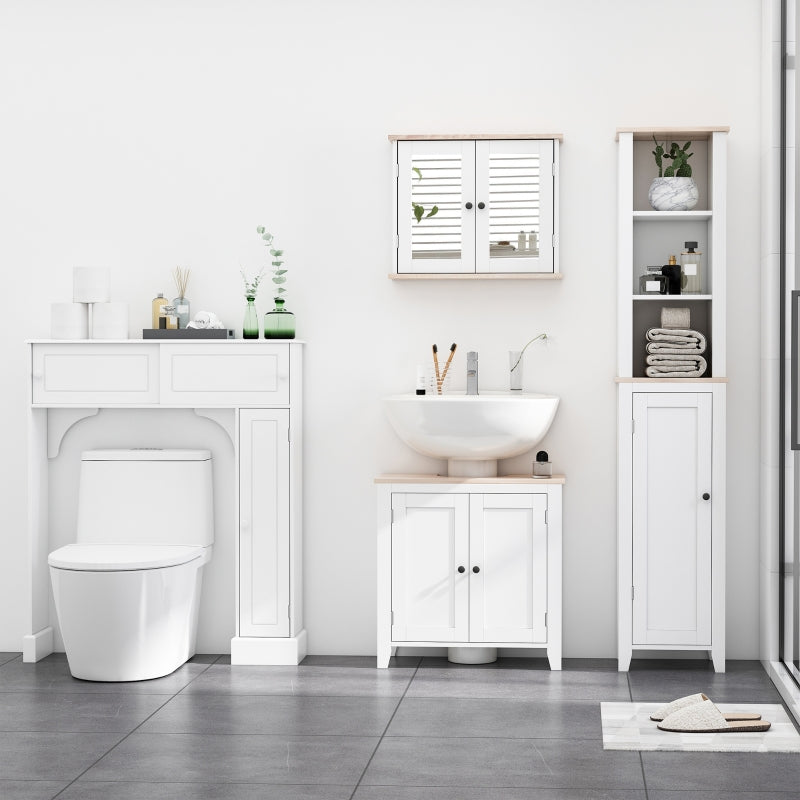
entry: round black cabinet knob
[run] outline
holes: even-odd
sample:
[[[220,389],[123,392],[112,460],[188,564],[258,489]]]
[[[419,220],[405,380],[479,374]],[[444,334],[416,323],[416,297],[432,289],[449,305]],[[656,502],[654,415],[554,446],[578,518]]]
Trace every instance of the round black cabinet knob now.
[[[707,493],[703,493],[702,498],[702,499],[707,500],[711,499],[710,498],[710,494],[706,492]]]
[[[473,208],[473,204],[471,202],[467,202],[465,205],[465,208],[469,210]]]
[[[473,573],[477,573],[476,574],[480,572],[480,567],[476,566],[475,565],[472,569]]]
[[[462,575],[465,571],[465,567],[463,566],[459,566],[457,569],[458,573],[462,573]]]
[[[478,208],[482,210],[483,209],[485,208],[485,203],[483,202],[479,202],[478,204]]]

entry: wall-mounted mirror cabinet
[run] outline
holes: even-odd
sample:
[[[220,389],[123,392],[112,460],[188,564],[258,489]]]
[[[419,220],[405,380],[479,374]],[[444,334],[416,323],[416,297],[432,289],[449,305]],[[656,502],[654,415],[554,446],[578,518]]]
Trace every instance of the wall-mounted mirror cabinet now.
[[[395,198],[394,277],[413,276],[466,277],[526,277],[558,277],[558,148],[561,136],[551,134],[546,136],[482,137],[458,137],[390,136],[394,150]]]

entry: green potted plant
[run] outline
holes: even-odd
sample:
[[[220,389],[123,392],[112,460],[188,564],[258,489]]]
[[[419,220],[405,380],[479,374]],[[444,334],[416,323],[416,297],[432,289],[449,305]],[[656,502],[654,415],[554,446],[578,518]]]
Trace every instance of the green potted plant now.
[[[272,274],[275,308],[264,316],[264,338],[283,339],[295,339],[295,315],[284,308],[285,299],[283,296],[286,291],[285,287],[287,270],[284,266],[283,251],[274,247],[274,236],[265,230],[265,226],[258,226],[256,230],[269,250],[271,256]]]
[[[692,168],[688,160],[693,154],[688,151],[692,144],[690,140],[681,147],[676,141],[671,143],[669,151],[665,148],[666,142],[660,144],[653,135],[653,140],[656,146],[652,152],[658,169],[658,176],[652,181],[648,196],[651,206],[657,211],[681,211],[690,210],[696,206],[699,196],[698,189],[692,176]]]

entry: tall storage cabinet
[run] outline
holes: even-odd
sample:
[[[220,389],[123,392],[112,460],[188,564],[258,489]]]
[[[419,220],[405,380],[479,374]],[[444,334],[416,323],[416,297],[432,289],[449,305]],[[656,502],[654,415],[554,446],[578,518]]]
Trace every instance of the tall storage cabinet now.
[[[717,672],[725,670],[725,421],[726,397],[725,286],[725,216],[727,128],[640,129],[619,129],[618,222],[618,669],[628,670],[634,651],[708,651]],[[706,336],[708,369],[702,378],[646,378],[646,334],[650,328],[660,328],[661,308],[689,308],[692,328]],[[652,155],[654,135],[658,141],[691,141],[693,175],[700,191],[698,205],[690,211],[654,211],[646,194],[657,169]],[[700,293],[675,295],[639,294],[639,278],[650,264],[666,264],[669,254],[680,254],[685,241],[696,241],[705,258]]]

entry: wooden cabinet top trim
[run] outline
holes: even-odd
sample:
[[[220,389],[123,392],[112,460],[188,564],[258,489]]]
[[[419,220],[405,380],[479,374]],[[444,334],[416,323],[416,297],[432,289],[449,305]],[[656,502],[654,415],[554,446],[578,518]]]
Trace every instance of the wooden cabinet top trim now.
[[[481,140],[538,140],[543,139],[563,141],[563,133],[519,133],[515,134],[503,133],[496,134],[388,134],[389,141],[412,141],[416,140],[423,141],[454,140],[466,141]]]
[[[533,478],[528,475],[510,475],[506,476],[473,478],[469,477],[445,476],[429,474],[386,474],[375,477],[374,483],[379,484],[484,484],[492,485],[511,484],[539,485],[554,484],[565,484],[566,480],[565,475],[554,475],[549,478]]]
[[[619,135],[623,133],[633,133],[633,140],[649,140],[652,136],[676,139],[690,139],[709,138],[714,133],[729,133],[729,126],[703,126],[695,127],[690,126],[681,128],[659,127],[621,127],[616,129],[616,140],[619,140]]]

